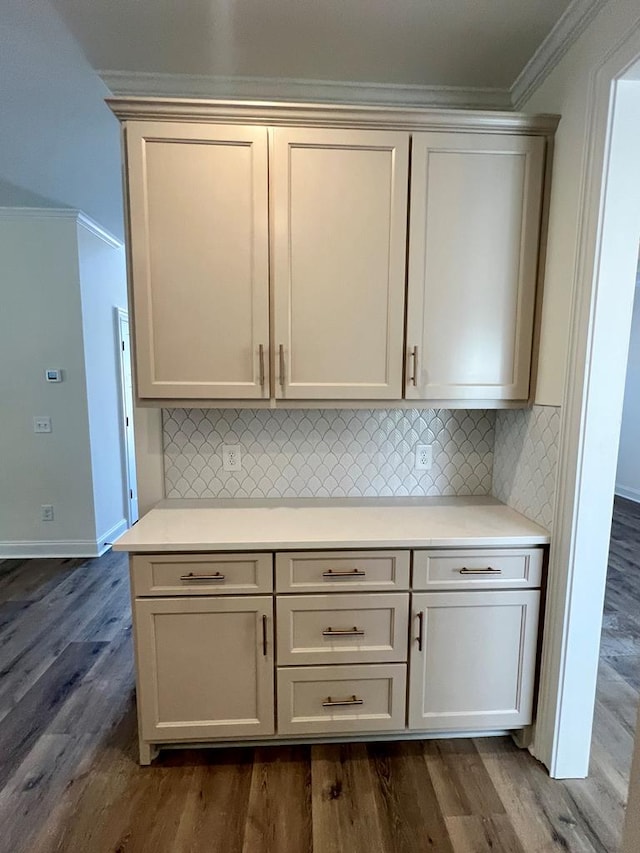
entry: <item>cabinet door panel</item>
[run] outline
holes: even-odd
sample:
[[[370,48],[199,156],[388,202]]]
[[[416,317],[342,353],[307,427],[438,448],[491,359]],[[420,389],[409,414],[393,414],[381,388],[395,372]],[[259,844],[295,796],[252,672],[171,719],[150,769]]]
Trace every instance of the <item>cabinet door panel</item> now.
[[[272,601],[271,597],[241,597],[139,599],[135,601],[136,644],[139,699],[139,716],[143,739],[150,742],[169,742],[177,740],[198,740],[271,734],[274,730],[273,685],[273,634]]]
[[[269,347],[267,130],[263,128],[154,122],[129,122],[126,127],[129,186],[129,202],[138,397],[146,398],[251,398],[268,396],[268,351]],[[265,367],[261,370],[260,345],[265,353]]]
[[[408,362],[406,396],[412,399],[505,399],[524,400],[528,399],[539,240],[545,142],[542,138],[480,134],[433,133],[414,134],[412,156],[407,343]]]
[[[467,592],[414,594],[412,598],[413,627],[417,632],[422,618],[422,651],[414,639],[410,655],[410,679],[409,718],[410,728],[420,730],[460,730],[518,728],[532,723],[534,685],[540,593],[536,591]]]
[[[405,133],[277,128],[272,131],[271,201],[273,217],[274,344],[276,349],[277,396],[292,398],[372,399],[401,397],[409,134]]]

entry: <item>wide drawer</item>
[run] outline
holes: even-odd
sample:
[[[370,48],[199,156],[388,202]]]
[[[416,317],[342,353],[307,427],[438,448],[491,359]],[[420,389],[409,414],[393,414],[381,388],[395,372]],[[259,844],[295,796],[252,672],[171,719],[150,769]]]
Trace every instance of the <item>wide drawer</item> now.
[[[132,556],[130,564],[133,597],[179,595],[209,595],[249,593],[267,593],[273,590],[273,554],[152,554]]]
[[[278,713],[278,733],[302,735],[399,730],[405,729],[406,664],[368,664],[352,666],[297,667],[277,669]]]
[[[291,552],[276,554],[276,589],[280,592],[315,592],[365,590],[375,591],[404,590],[409,588],[409,551],[354,551],[350,552],[328,551],[324,552]]]
[[[277,660],[280,665],[406,661],[407,655],[409,593],[372,594],[277,596]]]
[[[485,588],[533,588],[541,586],[544,549],[540,548],[529,549],[485,549],[425,550],[414,551],[413,560],[413,590],[443,590]]]

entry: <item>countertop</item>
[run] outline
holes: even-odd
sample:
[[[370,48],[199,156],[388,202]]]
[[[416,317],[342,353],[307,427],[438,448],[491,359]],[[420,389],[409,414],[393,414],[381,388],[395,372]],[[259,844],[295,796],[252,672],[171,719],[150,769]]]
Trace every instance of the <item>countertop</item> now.
[[[450,498],[356,499],[256,501],[163,500],[114,543],[114,551],[150,552],[244,551],[361,548],[471,547],[515,547],[548,544],[551,538],[545,529],[493,498],[473,497]]]

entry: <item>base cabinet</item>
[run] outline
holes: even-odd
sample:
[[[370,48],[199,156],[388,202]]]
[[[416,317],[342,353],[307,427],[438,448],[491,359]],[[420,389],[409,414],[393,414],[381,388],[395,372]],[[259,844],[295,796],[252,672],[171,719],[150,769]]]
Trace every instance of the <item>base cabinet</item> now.
[[[137,654],[139,727],[141,740],[148,742],[194,741],[233,737],[248,738],[272,734],[274,730],[274,676],[272,599],[268,596],[213,597],[138,599],[134,602]]]
[[[514,728],[529,725],[532,721],[540,594],[539,590],[515,591],[475,591],[469,592],[425,593],[412,594],[415,633],[410,656],[409,728],[415,730],[468,730]]]

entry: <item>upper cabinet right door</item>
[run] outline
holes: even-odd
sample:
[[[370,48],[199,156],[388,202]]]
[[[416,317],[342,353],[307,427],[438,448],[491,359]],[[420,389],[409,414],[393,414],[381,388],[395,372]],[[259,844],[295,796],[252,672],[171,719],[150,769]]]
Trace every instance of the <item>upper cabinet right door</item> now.
[[[410,218],[407,329],[406,398],[429,400],[528,400],[529,389],[544,168],[545,140],[539,137],[436,132],[416,133],[413,138]]]

